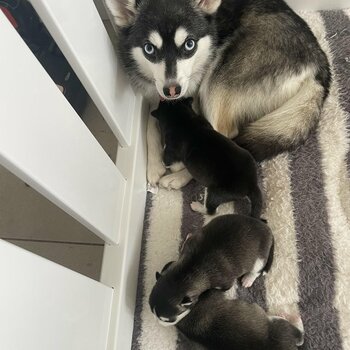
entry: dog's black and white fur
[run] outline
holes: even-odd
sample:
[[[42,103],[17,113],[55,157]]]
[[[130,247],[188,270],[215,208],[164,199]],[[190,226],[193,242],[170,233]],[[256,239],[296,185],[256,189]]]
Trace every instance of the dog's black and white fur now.
[[[230,300],[226,299],[223,293],[219,291],[212,290],[206,292],[200,296],[199,300],[188,315],[175,326],[190,339],[200,344],[209,350],[296,350],[298,346],[302,345],[304,336],[302,320],[298,316],[286,317],[290,320],[275,316],[268,316],[262,308],[256,304],[251,304],[241,300]]]
[[[260,218],[262,206],[262,194],[258,185],[257,168],[255,161],[248,151],[240,147],[234,142],[215,131],[206,119],[197,115],[193,110],[191,106],[193,99],[187,98],[175,103],[171,103],[164,101],[160,102],[158,109],[151,114],[158,119],[164,141],[164,162],[167,167],[179,162],[183,163],[195,180],[208,188],[205,204],[205,208],[198,202],[193,202],[191,206],[193,210],[207,213],[211,215],[215,213],[218,206],[223,203],[231,201],[240,197],[248,196],[251,202],[251,216]]]
[[[151,293],[149,301],[151,309],[163,325],[173,325],[187,315],[197,302],[199,297],[204,291],[214,288],[224,290],[230,289],[237,278],[241,278],[242,286],[249,288],[262,272],[268,272],[271,266],[273,258],[273,235],[268,226],[260,220],[246,216],[232,214],[220,216],[214,219],[210,223],[203,227],[202,231],[188,236],[184,244],[178,261],[166,265],[162,272],[162,278],[159,278]],[[208,314],[212,313],[212,309],[208,309]]]
[[[323,103],[328,93],[331,79],[328,61],[307,24],[282,0],[105,0],[118,29],[118,49],[122,62],[134,85],[153,104],[152,109],[157,105],[160,96],[167,99],[177,99],[199,93],[201,109],[204,115],[217,131],[230,138],[237,137],[237,142],[249,150],[257,160],[262,160],[289,149],[303,142],[318,123]],[[165,168],[162,164],[162,151],[159,132],[154,118],[150,118],[148,130],[148,181],[153,184],[159,183],[166,188],[180,188],[192,178],[185,168],[177,173],[164,176]]]

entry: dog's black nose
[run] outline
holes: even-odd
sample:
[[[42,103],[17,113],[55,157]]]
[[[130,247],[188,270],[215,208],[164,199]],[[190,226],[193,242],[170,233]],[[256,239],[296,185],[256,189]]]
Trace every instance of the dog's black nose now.
[[[175,97],[181,93],[181,86],[179,85],[171,85],[171,86],[163,88],[163,92],[166,97]]]

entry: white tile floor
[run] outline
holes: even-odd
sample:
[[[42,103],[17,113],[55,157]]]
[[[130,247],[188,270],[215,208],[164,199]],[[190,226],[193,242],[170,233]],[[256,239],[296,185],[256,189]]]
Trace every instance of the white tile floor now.
[[[85,275],[98,280],[100,274],[104,246],[102,241],[87,229],[49,201],[2,167],[0,167],[0,237],[10,242]],[[114,136],[90,99],[83,115],[83,120],[109,156],[114,161],[116,157],[117,142]]]

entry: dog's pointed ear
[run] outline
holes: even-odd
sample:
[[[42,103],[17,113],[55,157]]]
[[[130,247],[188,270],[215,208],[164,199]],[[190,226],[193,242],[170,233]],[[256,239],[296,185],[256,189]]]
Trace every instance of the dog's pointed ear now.
[[[155,275],[157,281],[167,269],[174,263],[175,263],[175,261],[171,261],[166,264],[164,266],[161,271],[162,272],[158,272],[158,270],[155,274]]]
[[[216,12],[220,5],[221,4],[221,0],[194,0],[197,7],[201,9],[204,12],[210,15],[214,14]]]
[[[130,25],[134,23],[136,17],[137,11],[137,7],[136,0],[105,0],[106,7],[107,7],[111,14],[115,23],[119,27],[125,27]]]

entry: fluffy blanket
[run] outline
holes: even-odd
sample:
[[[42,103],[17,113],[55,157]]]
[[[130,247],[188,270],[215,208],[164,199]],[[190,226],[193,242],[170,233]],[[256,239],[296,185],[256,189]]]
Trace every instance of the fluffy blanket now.
[[[294,151],[261,164],[260,176],[265,198],[264,216],[272,229],[275,237],[275,259],[271,272],[264,278],[260,277],[251,289],[245,290],[237,284],[231,292],[234,296],[258,303],[270,312],[300,312],[305,326],[305,343],[301,349],[308,350],[350,350],[350,183],[349,176],[350,166],[348,130],[350,119],[350,10],[339,11],[305,12],[301,14],[313,31],[330,60],[334,78],[330,94],[325,104],[318,130],[308,138],[305,144]],[[132,350],[169,350],[192,349],[197,348],[178,333],[174,327],[165,328],[159,325],[149,310],[148,297],[155,280],[155,274],[166,262],[176,259],[181,242],[187,234],[202,226],[209,219],[191,211],[190,202],[204,189],[193,181],[181,191],[160,190],[156,195],[148,194],[140,267]],[[236,212],[246,213],[248,202],[242,201],[220,207],[220,213]]]

